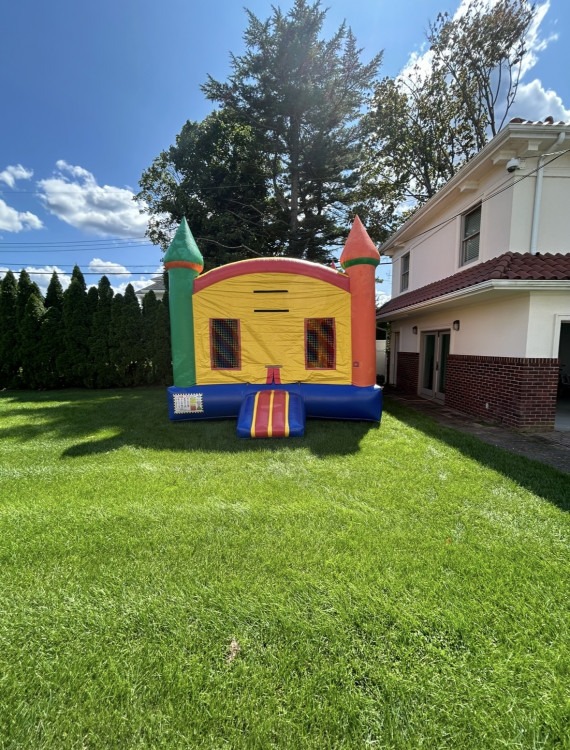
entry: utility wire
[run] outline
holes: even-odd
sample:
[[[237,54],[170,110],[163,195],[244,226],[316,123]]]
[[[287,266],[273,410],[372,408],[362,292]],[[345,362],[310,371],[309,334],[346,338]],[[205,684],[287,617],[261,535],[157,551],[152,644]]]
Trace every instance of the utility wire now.
[[[100,249],[110,250],[119,249],[123,250],[144,247],[157,247],[140,237],[130,238],[113,238],[97,240],[86,240],[58,242],[3,242],[0,246],[0,252],[12,252],[14,247],[25,247],[31,252],[35,253],[51,252],[56,249],[60,252],[77,252],[81,249]],[[519,178],[506,184],[487,196],[481,199],[481,204],[485,203],[503,192],[513,187],[563,156],[570,152],[570,148],[555,153],[550,161],[535,168]],[[425,234],[438,230],[465,213],[462,211],[423,231],[405,241],[411,242]],[[228,186],[220,186],[218,188],[251,186],[258,183],[243,183],[238,185]],[[49,245],[50,249],[40,250],[33,250],[32,247],[39,246],[45,247]],[[157,272],[152,270],[151,272],[137,272],[139,276]],[[83,275],[98,275],[103,272],[91,272]],[[126,272],[113,273],[106,271],[110,275],[120,275]],[[203,241],[211,241],[207,238],[199,238]],[[34,272],[38,275],[44,275],[44,272]],[[391,260],[382,264],[386,265],[391,264]],[[62,247],[62,245],[72,245],[72,247]],[[25,263],[18,259],[17,264]],[[31,191],[13,191],[17,192],[33,192]],[[550,154],[543,154],[540,156],[547,156]],[[59,265],[49,263],[46,265]],[[13,248],[10,250],[2,248]],[[124,243],[118,245],[114,243]]]
[[[145,241],[145,236],[137,236],[135,237],[113,237],[103,238],[96,240],[61,241],[61,242],[56,241],[40,242],[42,241],[30,242],[6,242],[2,244],[8,245],[12,244],[17,245],[66,245],[72,244],[73,245],[90,244],[88,245],[115,242],[120,242],[127,243]]]
[[[546,164],[540,165],[518,179],[508,183],[487,196],[481,199],[480,203],[482,204],[490,200],[505,191],[513,187],[536,173],[541,169],[551,164],[565,154],[570,152],[570,148],[558,153]],[[436,224],[406,240],[406,244],[411,242],[427,233],[432,232],[445,226],[452,221],[464,215],[466,211],[462,211]],[[530,158],[539,158],[537,157],[527,157]],[[542,156],[548,155],[544,153]],[[412,216],[410,220],[414,217]]]

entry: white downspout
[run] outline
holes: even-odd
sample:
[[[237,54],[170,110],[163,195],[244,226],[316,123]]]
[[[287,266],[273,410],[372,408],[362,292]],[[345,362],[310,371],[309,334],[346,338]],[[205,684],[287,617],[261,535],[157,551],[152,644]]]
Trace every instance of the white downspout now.
[[[538,160],[535,188],[530,239],[530,254],[537,254],[538,237],[543,181],[543,170],[546,157],[552,155],[552,151],[551,153],[541,155]],[[561,132],[558,137],[552,148],[556,148],[564,142],[565,138],[565,132]]]

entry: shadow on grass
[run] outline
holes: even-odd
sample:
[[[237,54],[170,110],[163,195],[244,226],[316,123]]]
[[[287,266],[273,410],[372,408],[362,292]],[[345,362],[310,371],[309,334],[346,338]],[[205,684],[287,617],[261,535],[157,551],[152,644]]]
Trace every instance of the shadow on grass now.
[[[419,430],[427,436],[437,440],[460,452],[465,456],[511,479],[521,486],[565,511],[570,511],[570,476],[549,466],[486,443],[476,437],[442,425],[427,415],[387,398],[384,403],[384,412],[412,428]]]
[[[45,392],[13,391],[0,394],[0,408],[8,403],[7,416],[18,418],[19,424],[0,428],[0,439],[14,437],[24,441],[53,437],[69,444],[62,453],[62,458],[75,458],[106,453],[126,446],[171,451],[207,451],[252,452],[269,450],[277,453],[297,446],[306,449],[319,456],[346,455],[357,452],[361,441],[369,431],[379,427],[374,423],[307,420],[305,437],[282,440],[261,439],[257,440],[239,439],[236,434],[236,419],[174,423],[168,420],[166,388],[142,388],[126,390],[88,391],[77,390]]]

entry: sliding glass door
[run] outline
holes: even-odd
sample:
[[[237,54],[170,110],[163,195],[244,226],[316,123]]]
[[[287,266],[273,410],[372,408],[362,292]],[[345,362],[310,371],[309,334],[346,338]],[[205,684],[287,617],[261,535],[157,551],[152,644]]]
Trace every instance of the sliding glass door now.
[[[450,347],[450,333],[447,329],[442,331],[427,332],[422,335],[421,373],[420,392],[424,396],[444,401],[445,397],[445,388],[447,369],[447,363]]]

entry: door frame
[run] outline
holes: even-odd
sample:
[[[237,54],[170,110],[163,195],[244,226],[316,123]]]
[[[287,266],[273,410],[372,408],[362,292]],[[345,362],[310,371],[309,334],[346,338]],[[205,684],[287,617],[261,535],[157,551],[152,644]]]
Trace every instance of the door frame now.
[[[398,356],[400,348],[400,331],[392,331],[390,334],[390,372],[388,373],[389,379],[388,381],[390,385],[395,386],[397,385]]]
[[[426,330],[421,332],[420,349],[420,361],[418,391],[419,395],[443,403],[445,399],[445,379],[447,368],[447,359],[450,353],[451,331],[448,327],[443,329]],[[429,351],[427,345],[428,337],[434,337],[433,359],[428,379],[432,385],[426,385],[426,355]],[[442,369],[444,382],[442,383]]]

